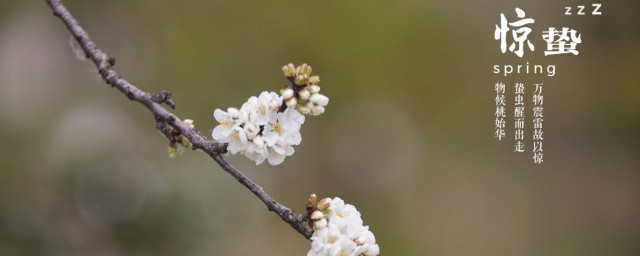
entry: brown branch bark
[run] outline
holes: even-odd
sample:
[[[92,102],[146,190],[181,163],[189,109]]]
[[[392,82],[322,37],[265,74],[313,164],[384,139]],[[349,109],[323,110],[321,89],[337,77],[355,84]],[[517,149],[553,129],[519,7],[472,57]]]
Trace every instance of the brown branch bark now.
[[[269,211],[276,213],[279,217],[307,239],[311,237],[313,230],[307,225],[305,215],[299,214],[279,203],[267,194],[264,189],[250,179],[226,160],[222,154],[226,152],[226,144],[219,143],[206,138],[195,129],[184,123],[182,119],[163,107],[163,103],[173,108],[176,108],[170,98],[170,93],[165,91],[158,94],[153,94],[142,90],[122,78],[112,67],[115,63],[115,59],[98,48],[85,31],[60,0],[45,0],[53,11],[54,15],[61,19],[75,39],[79,44],[88,58],[95,64],[99,73],[105,82],[118,90],[130,99],[143,105],[151,111],[156,121],[156,128],[171,141],[170,127],[179,131],[181,135],[189,139],[192,144],[194,150],[199,149],[206,153],[221,166],[223,170],[227,172],[265,203]]]

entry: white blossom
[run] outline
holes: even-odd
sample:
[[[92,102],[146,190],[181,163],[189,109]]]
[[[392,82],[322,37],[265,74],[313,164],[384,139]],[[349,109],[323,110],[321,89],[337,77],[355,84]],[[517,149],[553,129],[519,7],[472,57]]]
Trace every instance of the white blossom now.
[[[225,137],[224,140],[220,140],[220,142],[224,142],[229,144],[228,145],[227,149],[230,153],[235,154],[242,151],[246,150],[247,147],[249,143],[249,141],[243,128],[238,126],[237,126],[232,129],[232,131],[231,136]]]
[[[268,124],[264,126],[262,137],[266,143],[267,149],[267,159],[271,165],[276,165],[284,161],[285,156],[289,156],[293,154],[295,150],[292,146],[300,144],[302,139],[300,132],[301,125],[304,123],[305,117],[294,109],[289,108],[282,112],[276,113],[274,122]]]
[[[222,140],[232,134],[234,129],[238,122],[237,118],[234,119],[230,113],[223,111],[217,108],[214,112],[214,116],[215,120],[220,124],[215,127],[212,133],[213,139],[223,142]],[[229,141],[223,141],[226,143]]]
[[[277,93],[273,92],[268,92],[264,91],[257,97],[254,96],[250,97],[248,101],[242,105],[241,111],[249,113],[250,121],[256,125],[265,125],[273,119],[277,109],[282,105],[282,98]]]
[[[254,161],[257,165],[267,160],[271,165],[277,165],[283,162],[286,156],[291,156],[295,151],[293,146],[301,144],[300,128],[306,118],[293,108],[287,108],[283,111],[280,109],[283,103],[283,98],[274,92],[262,92],[258,97],[252,96],[244,103],[240,109],[231,108],[226,112],[219,109],[214,110],[214,117],[220,124],[213,129],[212,136],[217,141],[228,144],[227,150],[233,154],[240,153]]]
[[[363,225],[360,212],[352,205],[343,203],[345,202],[341,199],[337,197],[333,199],[324,201],[329,202],[329,207],[324,210],[324,213],[319,210],[312,213],[315,230],[311,238],[312,242],[311,249],[308,251],[307,256],[341,256],[345,255],[354,256],[368,256],[379,255],[380,251],[373,234],[368,227]],[[319,213],[324,215],[322,218]]]

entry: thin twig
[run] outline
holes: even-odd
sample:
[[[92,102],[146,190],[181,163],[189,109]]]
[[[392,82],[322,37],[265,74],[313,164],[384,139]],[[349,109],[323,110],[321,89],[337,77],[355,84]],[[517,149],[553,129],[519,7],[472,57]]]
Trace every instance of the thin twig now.
[[[313,232],[311,228],[307,225],[305,215],[298,214],[270,197],[262,188],[233,166],[221,155],[226,152],[226,144],[211,141],[202,135],[195,129],[191,127],[174,114],[163,107],[163,103],[175,109],[175,104],[171,101],[169,92],[164,91],[158,94],[152,94],[139,89],[121,77],[112,67],[115,63],[115,58],[99,49],[60,0],[45,0],[50,6],[54,14],[62,20],[75,39],[79,44],[88,58],[92,60],[97,68],[100,75],[106,83],[117,89],[131,100],[142,104],[152,112],[156,121],[156,128],[166,137],[171,140],[170,130],[169,126],[178,131],[193,144],[193,149],[202,150],[212,157],[220,166],[265,203],[268,209],[276,214],[306,238],[310,238]]]

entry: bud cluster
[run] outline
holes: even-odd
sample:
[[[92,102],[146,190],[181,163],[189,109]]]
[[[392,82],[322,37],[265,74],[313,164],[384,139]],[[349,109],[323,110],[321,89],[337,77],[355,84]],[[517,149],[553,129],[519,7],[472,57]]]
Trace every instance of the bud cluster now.
[[[328,104],[329,100],[325,95],[320,94],[320,87],[318,84],[320,80],[319,76],[311,76],[312,69],[311,65],[303,64],[297,67],[290,63],[282,67],[282,70],[284,75],[291,84],[284,89],[280,90],[287,107],[295,107],[303,114],[316,116],[324,113],[325,108]]]
[[[352,205],[345,204],[343,200],[337,197],[333,198],[327,198],[317,201],[316,195],[312,194],[309,199],[307,205],[307,211],[309,215],[310,223],[314,230],[314,232],[311,238],[312,242],[311,249],[308,251],[307,256],[320,256],[341,255],[364,256],[379,255],[380,248],[376,243],[375,237],[368,227],[363,225],[360,212]]]
[[[192,147],[192,144],[186,137],[182,136],[178,130],[174,128],[171,132],[171,137],[170,142],[168,148],[168,152],[169,158],[175,158],[179,154],[183,153],[185,148],[188,149]],[[194,129],[193,120],[189,119],[186,119],[182,121]]]

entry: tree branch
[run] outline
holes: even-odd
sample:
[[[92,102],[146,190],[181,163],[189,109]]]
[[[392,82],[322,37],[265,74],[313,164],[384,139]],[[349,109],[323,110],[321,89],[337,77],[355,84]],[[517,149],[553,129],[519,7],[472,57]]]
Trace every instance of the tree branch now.
[[[156,121],[156,128],[171,141],[171,127],[178,131],[192,143],[194,150],[198,149],[205,152],[227,172],[265,203],[269,211],[272,211],[308,240],[314,231],[307,225],[305,215],[299,214],[279,203],[268,195],[263,188],[251,180],[227,161],[222,155],[226,150],[227,145],[209,140],[174,114],[163,107],[163,103],[175,109],[175,104],[171,101],[169,92],[163,91],[158,94],[153,94],[143,91],[122,78],[112,67],[115,63],[115,59],[98,48],[60,0],[45,0],[50,6],[54,14],[63,21],[67,28],[81,47],[88,58],[92,60],[104,81],[121,92],[131,100],[142,104],[152,112]]]

